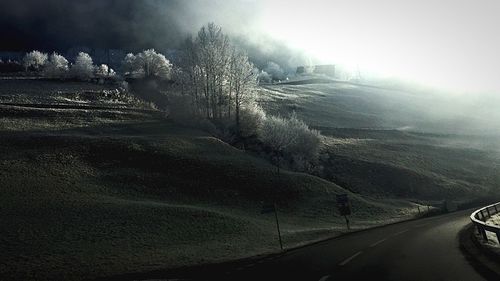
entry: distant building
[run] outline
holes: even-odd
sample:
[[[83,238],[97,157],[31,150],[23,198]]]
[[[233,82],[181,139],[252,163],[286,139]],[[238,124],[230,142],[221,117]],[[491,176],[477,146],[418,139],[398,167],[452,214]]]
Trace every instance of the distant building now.
[[[323,74],[331,77],[335,77],[335,69],[336,71],[335,65],[318,65],[314,67],[314,71],[312,71],[316,74]]]
[[[297,67],[296,73],[299,75],[312,74],[320,74],[332,77],[335,77],[336,71],[335,73],[336,68],[335,65],[317,65],[315,66],[301,66]]]

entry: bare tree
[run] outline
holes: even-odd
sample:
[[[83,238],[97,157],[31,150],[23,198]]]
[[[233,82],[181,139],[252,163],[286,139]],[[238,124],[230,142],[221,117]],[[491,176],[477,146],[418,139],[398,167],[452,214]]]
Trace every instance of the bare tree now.
[[[230,99],[234,93],[235,117],[235,121],[238,132],[239,137],[241,133],[240,118],[240,113],[242,105],[250,100],[252,92],[256,85],[257,77],[254,68],[253,64],[249,62],[248,57],[245,53],[240,52],[236,50],[233,50],[230,67],[229,79],[231,86],[229,95]]]
[[[197,113],[209,119],[234,119],[238,132],[240,125],[240,114],[241,108],[251,95],[253,86],[257,83],[253,65],[248,60],[246,54],[235,49],[228,38],[217,25],[211,23],[200,29],[196,38],[188,38],[185,43],[181,64],[183,72],[183,91],[192,96],[192,103]]]
[[[205,110],[207,118],[219,119],[222,118],[222,106],[225,102],[224,97],[224,83],[226,79],[230,58],[230,44],[229,39],[222,31],[221,27],[211,23],[201,28],[195,41],[196,62],[199,67],[199,82],[202,82],[202,91],[204,96]]]

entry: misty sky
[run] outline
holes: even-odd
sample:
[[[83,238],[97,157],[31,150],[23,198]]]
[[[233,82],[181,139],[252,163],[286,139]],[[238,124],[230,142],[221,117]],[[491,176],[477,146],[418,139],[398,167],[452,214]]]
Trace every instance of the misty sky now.
[[[246,37],[248,41],[264,50],[273,48],[265,38],[275,38],[291,47],[302,50],[326,63],[335,63],[386,76],[393,76],[460,91],[487,92],[500,92],[499,70],[500,62],[500,0],[417,0],[351,0],[347,1],[325,0],[290,1],[268,0],[142,0],[89,0],[85,1],[29,0],[1,0],[0,4],[1,50],[17,49],[26,50],[35,48],[60,49],[81,45],[96,47],[137,49],[151,47],[159,49],[175,48],[186,34],[196,31],[202,25],[210,21],[220,24],[230,33]]]
[[[495,91],[500,93],[500,32],[500,1],[494,0],[421,0],[417,1],[397,0],[360,1],[362,0],[336,1],[309,0],[284,6],[281,1],[267,1],[259,20],[260,28],[298,47],[302,48],[327,61],[347,64],[353,67],[358,65],[363,69],[388,75],[392,75],[458,90],[483,91]]]

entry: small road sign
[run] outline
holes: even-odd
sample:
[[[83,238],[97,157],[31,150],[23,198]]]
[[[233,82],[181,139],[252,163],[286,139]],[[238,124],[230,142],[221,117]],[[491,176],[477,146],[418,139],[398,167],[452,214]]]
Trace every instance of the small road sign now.
[[[337,203],[337,207],[341,215],[344,216],[351,215],[351,209],[349,201],[348,196],[347,194],[338,194],[340,195],[336,195]]]

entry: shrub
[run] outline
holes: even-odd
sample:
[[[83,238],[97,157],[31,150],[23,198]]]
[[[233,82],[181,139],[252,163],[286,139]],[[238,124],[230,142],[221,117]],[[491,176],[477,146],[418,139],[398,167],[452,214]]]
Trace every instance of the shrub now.
[[[318,159],[321,143],[321,135],[317,130],[311,129],[301,120],[297,118],[296,114],[292,114],[292,116],[287,120],[287,124],[292,132],[293,140],[292,144],[285,149],[289,154],[306,160],[315,161]]]
[[[101,64],[101,65],[96,67],[95,74],[96,76],[101,78],[105,78],[109,76],[109,67],[105,64]]]
[[[259,74],[258,76],[258,80],[259,84],[268,84],[272,83],[272,78],[266,71],[262,70]]]
[[[244,138],[255,137],[259,135],[261,129],[264,122],[266,118],[266,115],[263,109],[255,103],[248,103],[241,108],[240,115],[240,136]]]
[[[285,73],[281,66],[276,63],[271,61],[270,63],[269,61],[264,71],[267,73],[271,76],[272,81],[276,81],[285,80]]]
[[[285,118],[273,116],[265,118],[261,128],[259,137],[263,144],[269,148],[277,159],[279,165],[280,158],[286,158],[294,168],[301,171],[307,171],[311,169],[318,160],[321,144],[321,136],[318,131],[309,128],[303,121],[299,120],[295,114],[292,114],[290,118]]]
[[[105,78],[106,79],[110,79],[117,78],[115,71],[111,68],[107,67],[109,66],[105,64],[101,64],[100,66],[96,66],[95,71],[95,77],[99,78],[99,83],[104,83]]]

